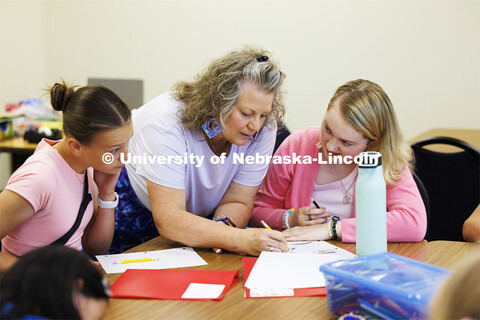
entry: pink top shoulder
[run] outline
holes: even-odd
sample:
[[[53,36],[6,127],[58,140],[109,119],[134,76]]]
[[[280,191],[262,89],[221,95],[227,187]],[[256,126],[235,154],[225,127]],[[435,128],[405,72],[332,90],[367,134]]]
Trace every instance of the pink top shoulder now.
[[[282,230],[282,216],[286,209],[297,208],[310,205],[310,198],[314,187],[314,183],[320,163],[306,164],[299,163],[283,164],[275,164],[271,161],[267,174],[255,199],[251,222],[253,226],[261,227],[260,221],[264,220],[273,228]],[[421,242],[425,236],[427,223],[425,206],[409,168],[405,168],[401,174],[401,178],[397,180],[395,185],[387,186],[387,238],[389,242]],[[317,157],[319,150],[316,145],[319,140],[319,133],[320,127],[307,127],[291,134],[280,146],[275,155],[283,156],[296,154]],[[355,208],[354,201],[352,211],[352,218],[342,220],[342,242],[355,242],[356,237]]]
[[[18,170],[13,173],[8,182],[6,189],[16,193],[28,201],[35,211],[34,215],[25,221],[2,239],[2,251],[17,256],[21,256],[36,248],[49,245],[65,234],[75,222],[83,196],[84,174],[78,174],[70,167],[55,149],[51,147],[57,142],[44,139],[39,144],[35,152]],[[81,239],[84,230],[93,215],[94,202],[90,201],[80,226],[65,245],[81,251],[82,246]],[[89,192],[93,195],[92,169],[89,169]]]

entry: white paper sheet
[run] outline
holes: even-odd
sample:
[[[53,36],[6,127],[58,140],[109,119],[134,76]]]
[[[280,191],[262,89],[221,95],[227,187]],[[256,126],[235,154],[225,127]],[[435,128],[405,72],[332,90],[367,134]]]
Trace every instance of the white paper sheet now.
[[[323,274],[319,269],[322,264],[345,259],[349,259],[357,257],[348,251],[335,246],[323,241],[297,241],[288,243],[290,250],[284,253],[268,252],[262,252],[259,258],[252,269],[245,285],[252,293],[252,289],[259,291],[259,289],[289,289],[302,288],[321,287],[325,286],[325,280]]]
[[[250,297],[254,298],[255,297],[283,297],[294,296],[294,289],[290,288],[251,288],[250,291]]]
[[[324,241],[291,241],[286,244],[290,247],[288,252],[295,253],[306,253],[329,254],[334,253],[341,256],[340,260],[347,259],[355,258],[357,256],[346,250]]]
[[[96,256],[106,273],[120,273],[124,272],[128,269],[160,269],[177,268],[204,265],[208,263],[200,257],[191,247],[182,247],[178,248],[161,250],[142,252],[129,253],[106,255],[100,255]],[[151,258],[157,260],[155,261],[124,263],[118,263],[122,261],[137,259],[143,259],[146,258]]]
[[[189,287],[185,291],[182,296],[183,299],[214,299],[218,298],[225,288],[225,285],[215,284],[194,283],[190,283]]]
[[[270,252],[262,252],[259,257],[252,270],[245,285],[248,288],[287,288],[291,289],[298,288],[321,287],[326,285],[323,275],[318,269],[322,264],[339,260],[340,256],[335,254],[296,253],[298,254]]]

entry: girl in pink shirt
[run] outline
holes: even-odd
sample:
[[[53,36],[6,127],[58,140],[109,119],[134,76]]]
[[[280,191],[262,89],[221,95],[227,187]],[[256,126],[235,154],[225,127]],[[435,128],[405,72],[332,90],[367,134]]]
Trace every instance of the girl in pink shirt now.
[[[422,241],[426,231],[426,211],[421,197],[410,170],[412,155],[410,148],[403,139],[390,99],[380,86],[367,80],[353,80],[339,87],[330,102],[321,127],[311,127],[297,131],[288,137],[277,151],[255,200],[251,221],[251,225],[261,227],[262,219],[273,228],[284,229],[285,237],[289,240],[323,240],[340,238],[345,242],[355,242],[356,235],[354,190],[358,169],[355,163],[335,163],[329,160],[329,156],[354,157],[364,151],[379,151],[382,155],[384,176],[387,187],[387,237],[390,242],[411,241]],[[319,204],[320,208],[312,206],[311,197]],[[278,251],[276,247],[269,251]],[[336,232],[332,232],[333,225]]]
[[[54,243],[74,248],[78,250],[84,249],[90,256],[106,253],[110,246],[114,230],[114,209],[118,201],[118,195],[113,191],[122,166],[119,155],[123,152],[127,152],[128,142],[132,134],[131,116],[127,104],[112,91],[99,85],[89,85],[75,91],[73,87],[57,83],[51,89],[51,102],[54,109],[63,112],[63,130],[65,138],[59,141],[44,140],[40,142],[35,152],[10,178],[5,190],[0,195],[0,234],[2,241],[2,251],[0,255],[0,272],[4,271],[16,262],[17,258],[34,249]]]

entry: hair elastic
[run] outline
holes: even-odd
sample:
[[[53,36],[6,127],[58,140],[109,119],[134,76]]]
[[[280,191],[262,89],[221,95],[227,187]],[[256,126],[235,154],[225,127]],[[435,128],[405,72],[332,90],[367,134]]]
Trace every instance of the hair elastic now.
[[[329,229],[332,240],[337,240],[338,238],[337,232],[336,230],[336,226],[337,222],[341,219],[337,216],[333,216],[329,224]]]
[[[224,218],[220,218],[214,221],[219,222],[220,222],[220,221],[224,223],[228,226],[230,226],[236,228],[236,224],[228,217],[222,217]]]
[[[290,214],[294,212],[296,210],[293,208],[286,210],[285,213],[283,215],[282,219],[282,223],[283,227],[285,230],[290,228],[290,226],[288,222],[288,218]]]

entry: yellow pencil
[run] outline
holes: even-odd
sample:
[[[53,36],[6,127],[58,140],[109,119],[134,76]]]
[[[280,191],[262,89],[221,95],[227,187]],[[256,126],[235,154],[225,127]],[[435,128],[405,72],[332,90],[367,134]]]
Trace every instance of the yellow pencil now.
[[[270,230],[272,230],[270,226],[265,222],[263,221],[265,220],[261,220],[261,224],[266,228]],[[289,249],[288,245],[287,244],[286,249]]]
[[[272,230],[270,226],[268,224],[263,221],[265,220],[261,220],[262,225],[266,228],[270,230]]]
[[[158,261],[161,259],[159,258],[141,258],[139,259],[123,260],[119,261],[115,261],[114,264],[118,264],[133,263],[143,262]]]

